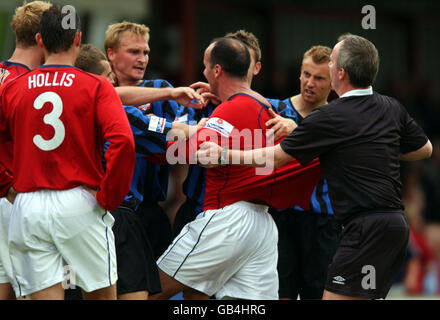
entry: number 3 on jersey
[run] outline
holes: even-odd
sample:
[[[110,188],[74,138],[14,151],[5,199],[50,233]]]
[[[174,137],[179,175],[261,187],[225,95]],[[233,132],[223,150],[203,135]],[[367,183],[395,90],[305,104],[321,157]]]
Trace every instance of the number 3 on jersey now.
[[[54,136],[50,139],[46,140],[39,134],[34,136],[33,139],[34,144],[40,149],[44,151],[50,151],[55,149],[60,146],[63,141],[65,137],[65,128],[63,122],[58,118],[61,116],[63,109],[63,104],[60,96],[54,92],[46,92],[39,95],[35,100],[33,105],[35,109],[40,110],[46,102],[52,103],[53,109],[50,113],[45,115],[43,119],[45,124],[47,124],[53,127],[55,132]]]

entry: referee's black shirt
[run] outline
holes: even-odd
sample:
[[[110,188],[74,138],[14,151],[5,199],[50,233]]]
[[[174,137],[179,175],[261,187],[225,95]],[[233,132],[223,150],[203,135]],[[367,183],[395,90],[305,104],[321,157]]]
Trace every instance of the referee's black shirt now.
[[[324,176],[328,181],[331,204],[334,210],[336,219],[345,224],[353,214],[368,211],[376,211],[392,209],[402,210],[399,154],[414,151],[425,145],[428,139],[423,131],[410,116],[402,105],[396,99],[373,92],[373,94],[343,97],[335,100],[315,110],[287,137],[280,144],[282,149],[303,164],[319,157]]]

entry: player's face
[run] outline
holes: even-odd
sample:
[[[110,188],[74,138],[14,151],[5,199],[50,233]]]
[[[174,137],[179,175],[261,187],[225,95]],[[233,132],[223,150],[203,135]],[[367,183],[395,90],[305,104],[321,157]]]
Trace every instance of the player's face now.
[[[106,60],[101,60],[100,62],[104,69],[104,70],[101,74],[101,76],[106,77],[113,85],[114,81],[115,83],[114,74],[108,61]]]
[[[326,100],[329,94],[331,89],[329,69],[328,63],[324,63],[318,64],[314,63],[312,57],[308,57],[303,60],[301,71],[300,82],[301,92],[302,98],[307,102],[311,104],[319,104]]]
[[[204,67],[205,67],[203,73],[210,86],[211,93],[218,95],[217,94],[217,87],[214,68],[212,67],[209,60],[210,56],[210,53],[212,49],[213,45],[211,45],[205,50],[204,57],[204,61],[203,59]]]
[[[339,72],[340,68],[337,67],[337,61],[339,52],[339,48],[342,42],[338,42],[334,47],[330,56],[329,67],[330,72],[331,84],[332,88],[337,92],[338,92],[339,85]]]
[[[118,81],[119,85],[136,85],[141,79],[142,81],[149,59],[150,48],[145,38],[134,34],[129,31],[126,31],[121,34],[119,47],[116,51],[109,49],[108,57],[113,67],[113,71]]]

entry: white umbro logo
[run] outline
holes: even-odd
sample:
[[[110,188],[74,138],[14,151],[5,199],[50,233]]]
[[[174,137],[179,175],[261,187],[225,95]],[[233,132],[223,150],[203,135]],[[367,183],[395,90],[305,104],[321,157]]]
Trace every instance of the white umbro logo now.
[[[344,278],[340,276],[335,276],[337,277],[334,277],[332,282],[338,284],[344,285],[345,284],[345,280]]]

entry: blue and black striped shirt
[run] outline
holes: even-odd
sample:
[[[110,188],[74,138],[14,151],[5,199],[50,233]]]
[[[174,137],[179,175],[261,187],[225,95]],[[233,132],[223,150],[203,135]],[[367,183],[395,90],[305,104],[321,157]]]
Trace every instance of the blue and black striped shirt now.
[[[334,214],[330,201],[328,190],[328,186],[327,181],[323,178],[321,178],[314,190],[312,195],[311,200],[310,206],[308,211],[321,214],[327,214],[331,215]],[[292,104],[290,98],[282,100],[274,99],[267,99],[272,105],[275,111],[279,113],[283,117],[292,119],[298,124],[304,119],[297,111]],[[301,208],[297,207],[292,208],[299,211],[305,211]],[[283,210],[277,210],[280,212]]]

